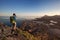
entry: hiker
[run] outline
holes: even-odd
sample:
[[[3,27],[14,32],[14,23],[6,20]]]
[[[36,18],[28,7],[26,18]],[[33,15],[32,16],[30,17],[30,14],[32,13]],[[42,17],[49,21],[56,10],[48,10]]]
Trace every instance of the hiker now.
[[[14,33],[12,32],[16,31],[16,14],[14,12],[12,17],[11,15],[10,18],[10,22],[12,25],[12,29],[11,33]]]

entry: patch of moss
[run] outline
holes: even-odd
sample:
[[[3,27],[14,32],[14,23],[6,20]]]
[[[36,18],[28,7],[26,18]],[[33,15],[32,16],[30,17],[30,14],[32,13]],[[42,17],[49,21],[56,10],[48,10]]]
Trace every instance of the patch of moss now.
[[[20,34],[24,36],[27,40],[39,40],[39,39],[35,37],[31,34],[26,31],[23,31],[19,29],[18,31],[17,29],[18,33],[19,34]]]

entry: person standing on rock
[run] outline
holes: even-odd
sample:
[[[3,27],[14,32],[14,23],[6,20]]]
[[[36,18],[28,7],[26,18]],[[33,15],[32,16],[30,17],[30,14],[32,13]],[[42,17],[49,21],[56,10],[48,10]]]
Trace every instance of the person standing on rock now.
[[[10,22],[12,25],[12,29],[11,33],[14,33],[12,32],[16,31],[16,14],[14,12],[12,17],[11,15],[10,18]]]

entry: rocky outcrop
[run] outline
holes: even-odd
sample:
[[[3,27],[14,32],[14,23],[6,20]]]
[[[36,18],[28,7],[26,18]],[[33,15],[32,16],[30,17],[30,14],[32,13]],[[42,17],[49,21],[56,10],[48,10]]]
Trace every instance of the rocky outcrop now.
[[[16,31],[17,34],[11,34],[11,27],[8,26],[2,23],[0,23],[0,40],[60,40],[60,20],[59,22],[60,19],[59,18],[60,16],[43,16],[45,17],[34,19],[36,20],[31,20],[23,21],[19,29],[18,27]],[[56,19],[56,20],[55,21],[55,19]]]

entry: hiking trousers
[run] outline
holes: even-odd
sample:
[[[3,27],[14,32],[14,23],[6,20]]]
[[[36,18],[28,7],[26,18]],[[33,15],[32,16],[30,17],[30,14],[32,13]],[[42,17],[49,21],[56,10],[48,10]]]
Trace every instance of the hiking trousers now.
[[[15,30],[16,30],[16,22],[14,23],[12,23],[12,29]]]

